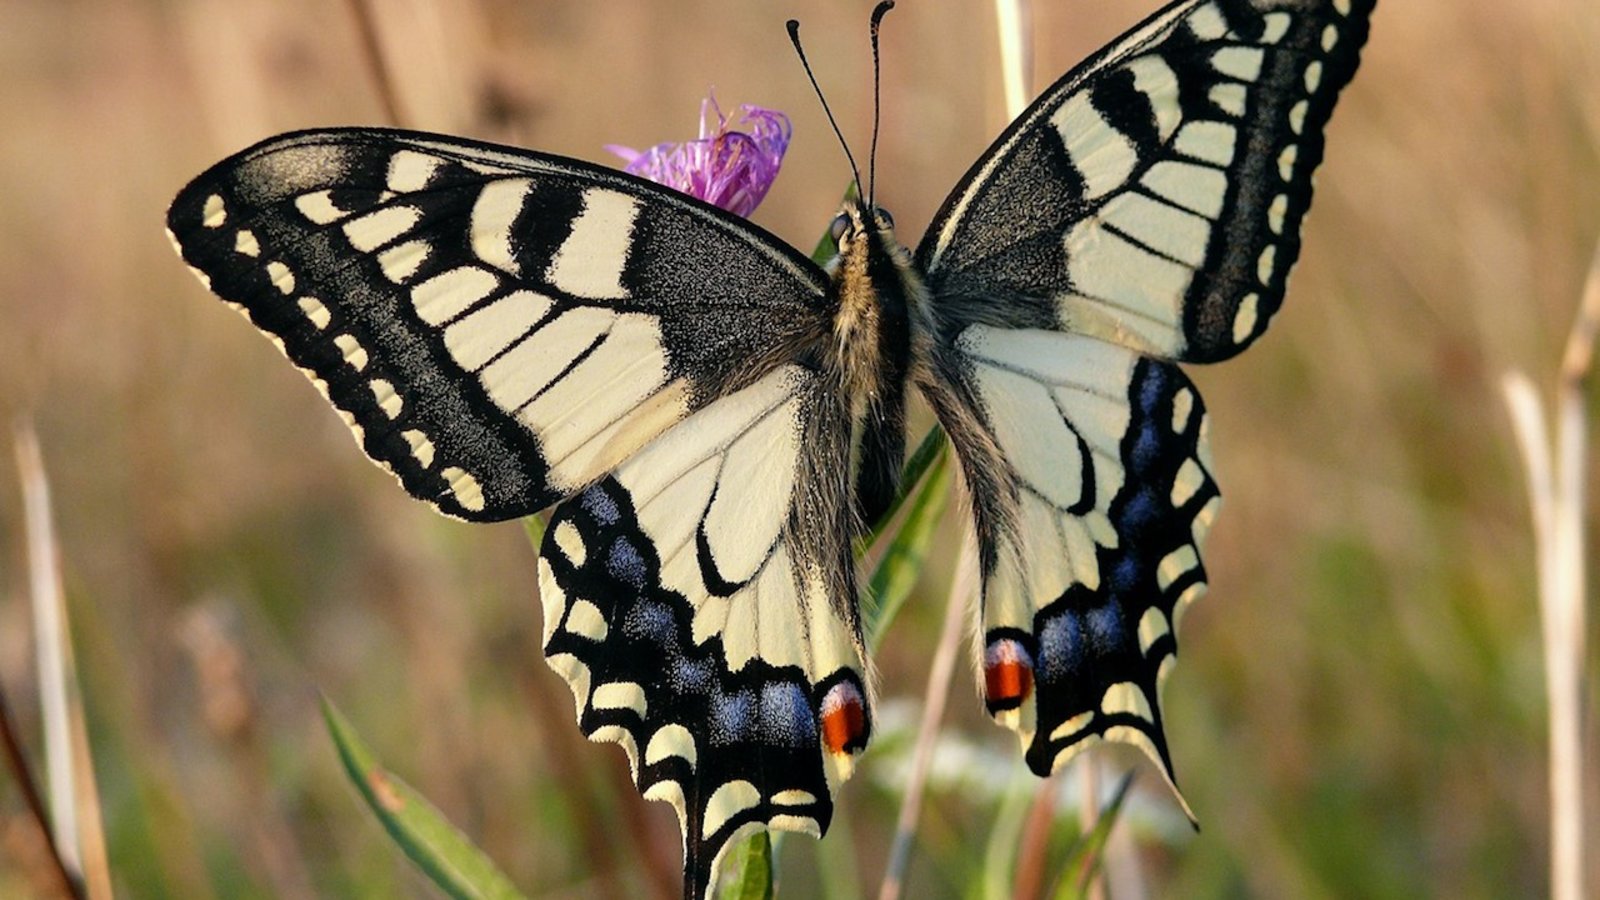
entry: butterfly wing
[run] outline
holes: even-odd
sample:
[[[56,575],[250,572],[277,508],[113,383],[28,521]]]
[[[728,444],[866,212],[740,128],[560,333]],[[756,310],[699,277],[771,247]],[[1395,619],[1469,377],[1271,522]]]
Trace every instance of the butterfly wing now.
[[[1312,197],[1312,175],[1323,154],[1323,133],[1339,92],[1355,72],[1374,0],[1183,0],[1161,11],[1046,90],[970,170],[936,216],[917,252],[943,317],[959,326],[970,321],[1089,334],[1177,361],[1215,361],[1234,355],[1260,335],[1281,303],[1287,277],[1299,251],[1299,226]]]
[[[1206,588],[1198,549],[1220,503],[1207,451],[1205,412],[1196,391],[1177,366],[1089,336],[975,326],[964,331],[946,365],[942,386],[929,392],[964,465],[978,526],[984,576],[981,619],[983,691],[990,715],[1020,733],[1029,767],[1043,776],[1100,739],[1140,746],[1173,781],[1159,693],[1175,659],[1177,626],[1185,610]]]
[[[621,744],[643,795],[674,805],[685,837],[685,896],[706,897],[720,856],[735,838],[762,827],[822,834],[832,817],[832,788],[849,773],[853,757],[867,743],[870,721],[849,541],[851,519],[846,507],[849,421],[836,395],[808,370],[791,364],[701,410],[651,443],[610,476],[556,509],[541,551],[540,574],[547,660],[573,689],[580,727],[591,739]]]
[[[821,377],[795,363],[827,336],[833,303],[825,275],[804,257],[748,223],[655,184],[575,161],[431,135],[378,129],[339,129],[276,137],[217,165],[183,190],[167,217],[178,251],[208,286],[251,318],[329,396],[372,459],[392,471],[410,493],[459,518],[490,520],[530,513],[577,493],[554,514],[540,561],[547,658],[573,689],[585,734],[624,745],[645,795],[674,803],[686,833],[686,886],[702,896],[729,841],[757,827],[822,832],[832,815],[832,791],[868,738],[870,722],[848,539],[848,419]]]
[[[982,664],[989,710],[1021,734],[1031,768],[1046,774],[1098,739],[1124,741],[1143,748],[1173,778],[1161,720],[1160,686],[1175,659],[1177,619],[1206,586],[1198,548],[1220,501],[1206,452],[1204,414],[1198,395],[1172,360],[1215,361],[1237,353],[1259,336],[1281,301],[1334,99],[1356,68],[1373,0],[1183,0],[1161,11],[1048,89],[978,162],[943,206],[918,251],[942,330],[924,386],[960,455],[972,496],[984,573]]]
[[[212,290],[241,309],[325,392],[373,460],[394,473],[408,492],[459,518],[493,521],[533,512],[586,486],[677,421],[778,366],[827,327],[827,288],[825,275],[797,252],[740,219],[655,184],[577,161],[425,134],[379,129],[335,129],[272,138],[213,167],[181,191],[168,213],[169,230],[183,258]]]

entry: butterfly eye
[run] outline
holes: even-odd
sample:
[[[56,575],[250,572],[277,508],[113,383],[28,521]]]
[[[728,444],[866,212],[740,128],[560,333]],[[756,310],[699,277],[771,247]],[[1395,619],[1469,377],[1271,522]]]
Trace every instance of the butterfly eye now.
[[[881,226],[886,229],[894,229],[894,219],[887,209],[875,206],[874,211]]]
[[[841,240],[848,229],[850,224],[849,218],[843,214],[839,214],[832,221],[830,225],[829,232],[834,242],[837,243]]]

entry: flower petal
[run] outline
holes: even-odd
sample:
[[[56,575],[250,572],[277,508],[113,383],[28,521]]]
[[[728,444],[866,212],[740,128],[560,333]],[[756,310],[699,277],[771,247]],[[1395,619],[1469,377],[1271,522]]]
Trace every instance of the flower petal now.
[[[624,160],[626,171],[694,196],[741,216],[748,216],[759,205],[776,177],[793,133],[789,118],[781,112],[749,104],[738,106],[738,121],[733,128],[712,95],[702,102],[698,138],[683,142],[665,142],[641,151],[611,144],[605,148]]]

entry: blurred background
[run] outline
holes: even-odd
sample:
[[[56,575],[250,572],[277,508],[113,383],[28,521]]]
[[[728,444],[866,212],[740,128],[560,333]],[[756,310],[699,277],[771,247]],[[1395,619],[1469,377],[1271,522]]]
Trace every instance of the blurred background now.
[[[386,112],[352,4],[294,0],[0,0],[0,421],[35,423],[52,483],[75,645],[112,869],[121,894],[134,897],[430,896],[345,781],[316,708],[318,690],[335,700],[385,763],[437,803],[533,897],[656,896],[680,849],[671,809],[636,799],[619,749],[586,745],[573,725],[570,693],[541,662],[533,551],[519,526],[474,527],[439,519],[366,462],[326,403],[247,323],[203,291],[161,234],[164,208],[183,183],[219,158],[278,131],[321,125],[400,123],[613,163],[601,146],[690,138],[708,86],[728,108],[749,101],[789,112],[796,132],[786,167],[755,220],[807,250],[830,220],[849,173],[783,33],[784,18],[801,17],[811,60],[859,156],[872,122],[866,0],[618,2],[367,0],[397,106]],[[1234,363],[1191,370],[1210,406],[1215,463],[1227,502],[1208,543],[1211,592],[1186,618],[1182,662],[1165,695],[1177,772],[1204,830],[1194,835],[1148,768],[1121,823],[1125,884],[1167,896],[1529,897],[1548,890],[1545,710],[1529,505],[1498,381],[1512,367],[1551,385],[1600,225],[1600,6],[1589,0],[1386,0],[1377,11],[1362,68],[1334,117],[1299,268],[1272,335]],[[905,2],[886,19],[879,196],[913,244],[948,189],[1005,124],[993,10],[987,2]],[[950,520],[917,591],[878,656],[885,734],[845,791],[833,838],[782,843],[783,896],[816,896],[822,869],[833,897],[870,896],[883,870],[905,768],[905,731],[918,710],[958,538]],[[909,881],[910,896],[973,896],[989,834],[1018,791],[1029,792],[1013,739],[983,718],[964,659]],[[19,488],[7,464],[0,467],[0,679],[35,752],[39,731]],[[1036,0],[1033,27],[1035,89],[1155,9],[1155,0]],[[0,780],[0,896],[41,891],[39,847],[15,784]],[[1587,823],[1600,834],[1600,760],[1589,754]]]

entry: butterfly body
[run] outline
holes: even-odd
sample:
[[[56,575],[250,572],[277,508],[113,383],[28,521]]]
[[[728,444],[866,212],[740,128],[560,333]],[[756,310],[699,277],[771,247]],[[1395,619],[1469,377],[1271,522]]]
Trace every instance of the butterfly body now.
[[[896,240],[892,220],[881,210],[853,200],[843,207],[833,226],[839,253],[827,266],[837,304],[827,362],[850,401],[853,441],[851,470],[854,474],[856,518],[863,526],[876,521],[890,505],[897,490],[905,446],[905,415],[911,370],[926,353],[931,337],[927,292],[909,252]]]
[[[851,543],[897,496],[912,393],[931,406],[958,460],[979,552],[979,679],[988,712],[1019,735],[1029,767],[1046,775],[1101,740],[1139,746],[1176,788],[1159,696],[1175,662],[1180,618],[1207,585],[1199,548],[1219,506],[1202,400],[1178,364],[1224,360],[1255,342],[1281,304],[1334,100],[1355,71],[1375,0],[1177,0],[1050,86],[969,169],[914,250],[900,244],[887,214],[868,203],[847,202],[836,227],[840,253],[825,269],[751,223],[654,183],[577,160],[443,136],[379,128],[323,129],[274,137],[217,164],[181,191],[167,216],[175,246],[205,284],[249,317],[329,397],[369,455],[414,495],[452,517],[493,522],[553,507],[538,563],[545,658],[571,689],[583,733],[622,746],[641,792],[673,805],[685,833],[685,893],[703,897],[730,842],[761,827],[822,834],[833,815],[833,793],[873,734],[871,686]]]

